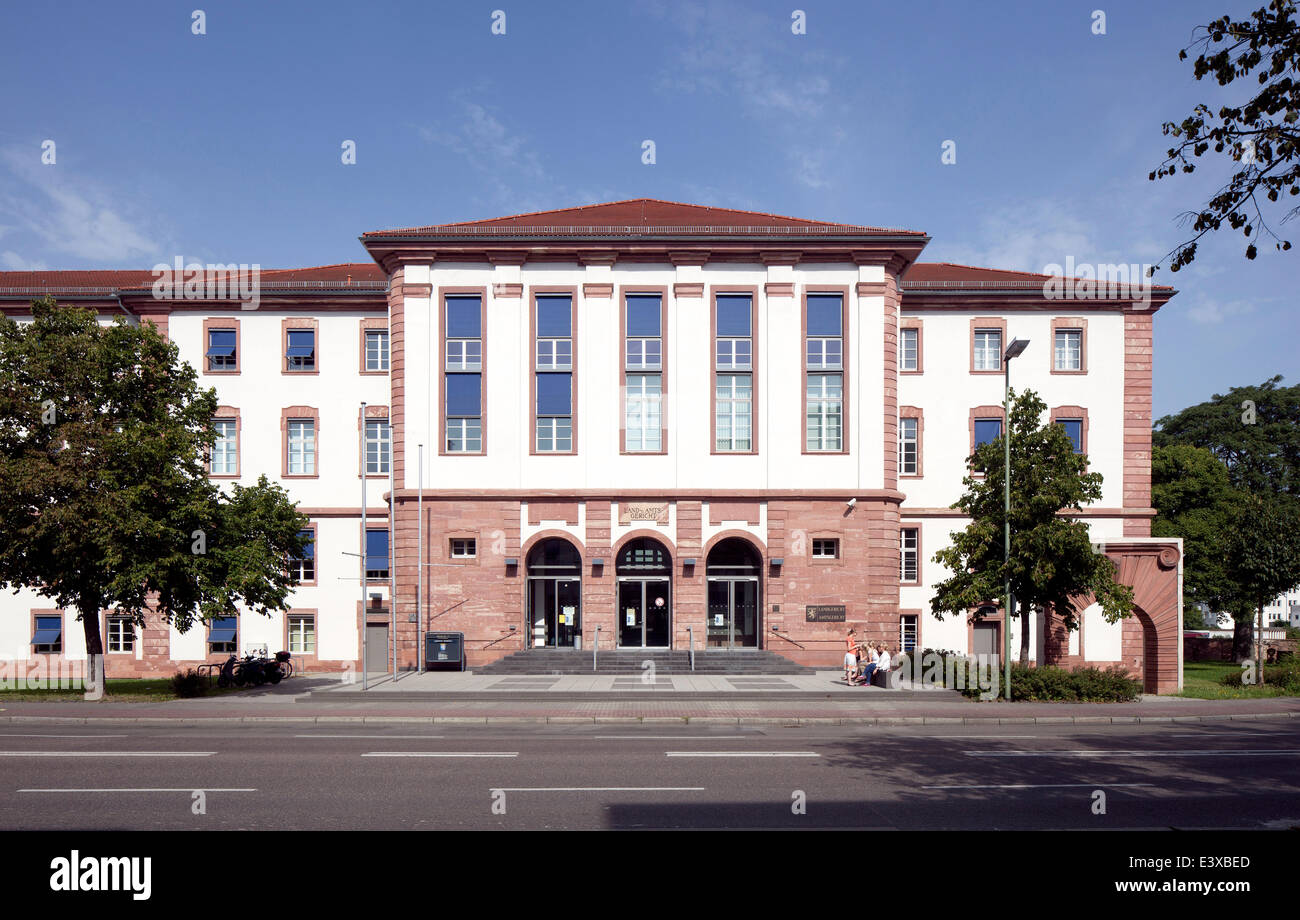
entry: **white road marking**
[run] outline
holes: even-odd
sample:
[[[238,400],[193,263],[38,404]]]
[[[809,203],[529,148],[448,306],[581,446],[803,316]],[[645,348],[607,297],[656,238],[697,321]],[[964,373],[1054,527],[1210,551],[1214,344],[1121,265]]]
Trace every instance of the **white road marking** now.
[[[89,788],[85,789],[63,788],[42,788],[19,789],[18,793],[133,793],[137,792],[148,793],[191,793],[197,791],[206,792],[258,792],[256,788],[210,788],[197,786],[184,788]]]
[[[1030,739],[1049,738],[1052,736],[1034,735],[1002,735],[991,734],[987,735],[939,735],[917,736],[931,740],[1021,740]]]
[[[0,757],[200,757],[213,756],[218,752],[142,752],[120,751],[59,751],[55,752],[39,751],[0,751]]]
[[[1082,750],[1033,752],[1023,751],[1010,752],[1002,751],[965,751],[965,755],[980,757],[1201,757],[1224,756],[1279,756],[1300,754],[1300,750],[1265,750],[1212,751],[1128,751]]]
[[[769,757],[792,758],[803,757],[818,758],[821,756],[814,752],[769,752],[765,751],[745,752],[722,752],[718,751],[708,752],[671,752],[666,752],[667,757],[734,757],[738,758],[751,757]]]
[[[391,740],[440,740],[446,737],[442,735],[419,735],[365,734],[297,734],[292,737],[303,739],[313,739],[317,738],[330,739],[351,739],[372,740],[376,739]]]
[[[993,785],[930,785],[922,786],[923,789],[1022,789],[1045,788],[1125,788],[1150,787],[1157,784],[1148,783],[1116,784],[1112,783],[1095,783],[1091,784],[1015,784]]]
[[[425,757],[448,758],[513,758],[518,756],[518,752],[370,752],[360,755],[364,757]]]
[[[675,791],[704,791],[706,787],[491,787],[489,792],[652,792]]]
[[[692,741],[741,740],[759,736],[737,735],[718,735],[694,737],[677,735],[594,735],[585,737],[597,740],[659,740]],[[572,736],[557,740],[578,740],[583,736]]]
[[[63,738],[82,739],[111,738],[117,738],[128,737],[124,734],[24,734],[0,732],[0,738],[48,738],[59,739]]]

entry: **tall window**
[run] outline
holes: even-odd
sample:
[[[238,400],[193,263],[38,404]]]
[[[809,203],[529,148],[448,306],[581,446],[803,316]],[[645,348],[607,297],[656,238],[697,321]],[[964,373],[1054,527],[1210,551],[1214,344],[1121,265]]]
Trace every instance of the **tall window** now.
[[[288,620],[288,627],[289,653],[302,655],[315,654],[315,617],[311,615],[289,615]]]
[[[208,334],[208,348],[206,354],[208,361],[208,369],[212,371],[229,371],[238,369],[236,349],[237,335],[235,329],[209,329]]]
[[[979,371],[995,371],[1001,369],[1002,341],[1002,334],[1000,329],[976,329],[974,333],[974,370]]]
[[[210,472],[216,475],[236,475],[238,471],[238,420],[233,418],[218,418],[213,420],[216,437],[211,455]]]
[[[1063,370],[1076,371],[1082,369],[1082,329],[1056,329],[1054,337],[1054,370]]]
[[[445,405],[445,451],[455,453],[477,453],[482,451],[483,440],[482,358],[483,350],[481,295],[448,295],[445,300],[445,366],[444,383]]]
[[[919,367],[919,344],[920,330],[916,328],[902,328],[899,334],[899,371],[916,371]]]
[[[228,654],[236,652],[238,622],[237,617],[221,617],[210,620],[208,639],[211,652]]]
[[[715,450],[745,452],[753,451],[753,354],[752,297],[747,294],[717,294],[715,308],[716,337],[715,358]]]
[[[662,433],[662,399],[663,395],[662,354],[662,297],[656,294],[628,294],[625,300],[625,450],[630,451],[659,451],[663,450]]]
[[[112,653],[128,653],[134,651],[135,630],[131,619],[127,617],[114,616],[107,618],[107,652]]]
[[[286,349],[287,369],[291,371],[311,371],[316,369],[316,352],[315,329],[289,329],[287,333],[288,344]]]
[[[843,297],[839,294],[821,294],[809,293],[806,298],[806,449],[810,451],[840,451],[843,447],[843,373],[814,373],[814,371],[843,371]]]
[[[389,371],[389,333],[384,330],[368,330],[365,334],[365,370],[372,372]]]
[[[385,419],[367,419],[365,425],[365,475],[378,475],[390,473],[389,463],[391,446],[389,421]]]
[[[899,421],[899,475],[917,475],[919,468],[919,419],[912,417],[901,417]]]
[[[1002,435],[1002,418],[977,418],[974,422],[974,448],[978,448],[983,445],[994,441]]]
[[[536,298],[536,363],[535,448],[537,452],[573,452],[573,356],[572,297],[566,294],[539,294]]]
[[[1070,438],[1073,445],[1073,449],[1076,454],[1083,453],[1083,419],[1079,418],[1056,418],[1055,423],[1063,427]]]
[[[36,616],[32,643],[34,654],[60,654],[62,650],[62,617],[58,615]]]
[[[902,614],[900,618],[899,650],[905,653],[910,653],[916,650],[918,635],[918,616],[914,614]]]
[[[919,583],[919,528],[901,528],[900,533],[901,550],[900,563],[900,581],[907,583]]]
[[[310,530],[298,531],[298,536],[309,541],[291,560],[290,569],[290,575],[301,583],[315,582],[316,578],[314,555],[315,555],[314,532]]]
[[[287,467],[289,475],[314,475],[316,471],[316,453],[315,422],[311,419],[289,419],[288,424],[288,460]]]
[[[389,577],[389,531],[385,529],[366,529],[366,579],[385,579]]]

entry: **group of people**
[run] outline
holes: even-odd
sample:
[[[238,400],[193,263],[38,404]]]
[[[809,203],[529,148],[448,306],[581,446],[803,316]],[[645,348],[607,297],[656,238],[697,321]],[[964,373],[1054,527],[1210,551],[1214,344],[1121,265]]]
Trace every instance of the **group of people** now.
[[[886,646],[873,644],[862,645],[857,637],[855,629],[849,628],[846,638],[847,647],[844,663],[845,674],[844,679],[846,684],[870,686],[873,675],[878,671],[884,673],[890,669],[891,663],[890,653]]]

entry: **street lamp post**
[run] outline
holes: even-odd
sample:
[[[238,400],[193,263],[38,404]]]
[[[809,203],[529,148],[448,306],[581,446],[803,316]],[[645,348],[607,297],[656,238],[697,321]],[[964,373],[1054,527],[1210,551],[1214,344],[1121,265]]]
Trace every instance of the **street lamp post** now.
[[[1009,369],[1011,360],[1021,354],[1029,344],[1029,340],[1016,338],[1009,343],[1002,357],[1004,372],[1004,415],[1003,436],[1005,453],[1004,458],[1004,627],[1003,631],[1005,695],[1007,701],[1011,701],[1011,664],[1010,629],[1013,612],[1009,565],[1010,553],[1010,480],[1011,476],[1010,443],[1011,439]]]

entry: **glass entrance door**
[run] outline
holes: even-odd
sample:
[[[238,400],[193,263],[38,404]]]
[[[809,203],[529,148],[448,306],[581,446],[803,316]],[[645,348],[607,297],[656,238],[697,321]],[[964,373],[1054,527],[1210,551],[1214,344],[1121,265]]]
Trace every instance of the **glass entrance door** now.
[[[618,593],[619,646],[624,648],[635,647],[668,647],[670,643],[670,599],[669,582],[665,579],[620,579]]]
[[[707,587],[707,603],[706,648],[741,648],[758,646],[758,578],[738,578],[732,579],[710,578]]]
[[[580,606],[581,589],[579,580],[551,578],[529,578],[529,620],[532,626],[532,638],[534,647],[573,647],[575,636],[581,633]]]

